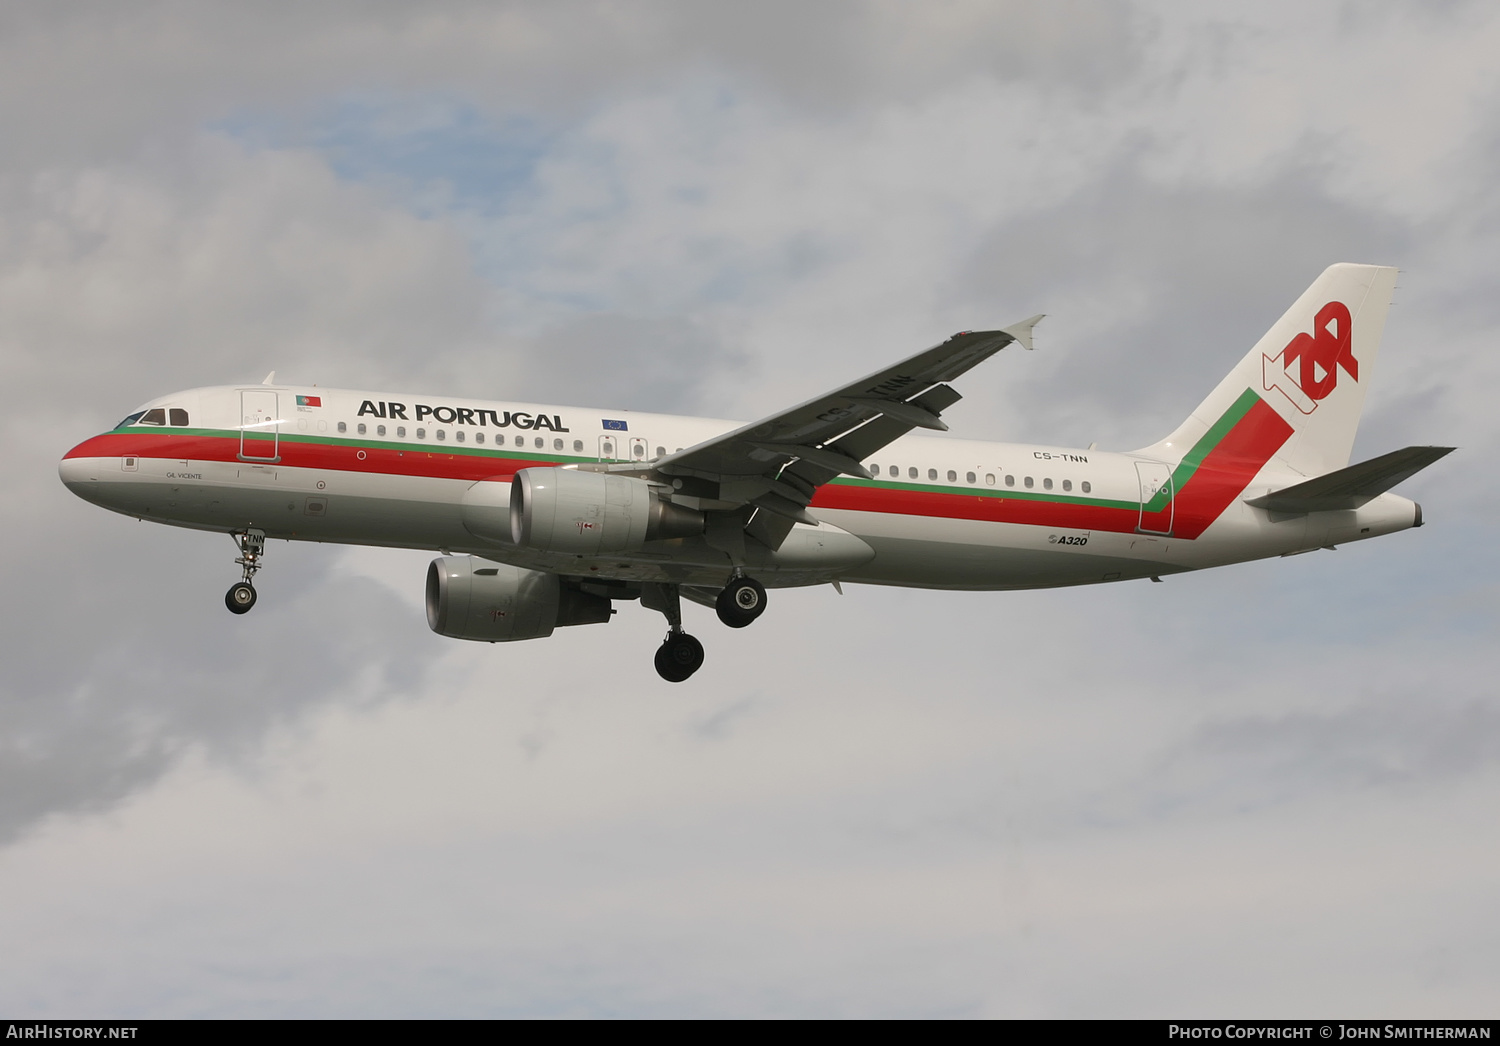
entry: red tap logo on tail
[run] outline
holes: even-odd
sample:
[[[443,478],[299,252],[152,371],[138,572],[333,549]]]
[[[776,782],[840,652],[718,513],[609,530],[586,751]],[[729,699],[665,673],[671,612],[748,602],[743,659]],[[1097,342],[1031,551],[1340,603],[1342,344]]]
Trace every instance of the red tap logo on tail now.
[[[1349,310],[1341,301],[1330,301],[1316,315],[1312,334],[1298,333],[1276,358],[1263,355],[1264,386],[1266,390],[1279,389],[1303,414],[1310,414],[1336,387],[1339,368],[1343,369],[1353,381],[1358,381],[1358,362],[1352,355],[1352,322]]]

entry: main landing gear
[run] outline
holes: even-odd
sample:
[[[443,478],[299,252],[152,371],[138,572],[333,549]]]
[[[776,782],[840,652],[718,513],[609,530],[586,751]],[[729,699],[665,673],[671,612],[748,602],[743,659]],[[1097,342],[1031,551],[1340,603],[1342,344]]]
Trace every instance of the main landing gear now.
[[[703,646],[696,638],[680,630],[670,631],[655,655],[655,667],[661,677],[670,682],[683,682],[701,667],[705,659]]]
[[[647,608],[658,610],[667,618],[669,632],[656,653],[654,662],[657,672],[664,680],[675,683],[685,681],[701,667],[704,661],[704,651],[701,643],[682,629],[680,593],[677,585],[653,583],[643,587],[642,602]]]
[[[233,614],[245,614],[255,605],[257,594],[252,583],[254,575],[260,568],[260,560],[264,553],[265,534],[257,530],[247,530],[232,534],[238,545],[241,555],[235,562],[243,568],[243,579],[231,587],[225,595],[226,606]]]
[[[680,588],[673,584],[654,583],[645,585],[641,597],[643,606],[661,612],[667,619],[669,631],[655,655],[654,663],[658,674],[668,682],[682,682],[694,674],[704,663],[704,648],[696,638],[686,633],[682,628]],[[737,571],[714,601],[717,615],[726,626],[737,628],[745,627],[761,615],[766,605],[766,592],[761,584]],[[707,602],[699,595],[693,594],[694,601]]]
[[[716,613],[722,623],[733,628],[743,628],[755,621],[764,611],[766,604],[766,593],[764,587],[753,579],[737,573],[718,595],[715,604]]]

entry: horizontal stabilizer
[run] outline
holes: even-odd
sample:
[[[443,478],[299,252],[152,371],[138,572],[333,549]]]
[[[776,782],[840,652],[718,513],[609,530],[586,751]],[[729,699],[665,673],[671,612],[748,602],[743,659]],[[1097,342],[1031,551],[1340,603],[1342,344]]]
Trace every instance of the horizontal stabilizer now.
[[[1414,446],[1392,452],[1246,501],[1251,506],[1281,513],[1301,513],[1358,508],[1451,452],[1452,447]]]

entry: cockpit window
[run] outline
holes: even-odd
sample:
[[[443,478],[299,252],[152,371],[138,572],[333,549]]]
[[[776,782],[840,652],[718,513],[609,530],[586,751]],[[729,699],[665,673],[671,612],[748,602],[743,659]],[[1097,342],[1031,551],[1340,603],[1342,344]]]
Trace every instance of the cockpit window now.
[[[154,408],[149,410],[135,412],[122,420],[115,428],[117,430],[136,425],[176,426],[185,427],[190,424],[188,411],[181,408]]]

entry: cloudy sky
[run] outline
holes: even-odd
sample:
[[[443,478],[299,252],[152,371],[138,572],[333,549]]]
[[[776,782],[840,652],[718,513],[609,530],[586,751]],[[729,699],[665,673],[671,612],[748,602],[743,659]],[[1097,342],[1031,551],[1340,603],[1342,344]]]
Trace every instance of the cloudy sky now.
[[[1493,1016],[1500,996],[1500,696],[1496,695],[1497,327],[1500,323],[1500,14],[1484,3],[831,2],[820,3],[24,4],[0,5],[0,375],[5,387],[0,614],[0,1011],[17,1016]],[[610,624],[494,648],[445,640],[427,630],[418,598],[430,553],[273,545],[252,615],[222,610],[235,552],[228,538],[137,523],[73,499],[55,477],[60,455],[151,397],[192,385],[281,379],[755,418],[966,329],[1047,313],[1035,354],[1005,353],[963,379],[954,435],[1130,449],[1166,434],[1326,265],[1342,260],[1403,268],[1355,458],[1423,442],[1462,448],[1401,489],[1424,504],[1429,527],[1334,551],[1133,585],[1041,593],[953,594],[857,588],[781,592],[755,627],[735,633],[688,606],[709,661],[689,685],[662,684],[650,667],[662,620],[630,605]]]

